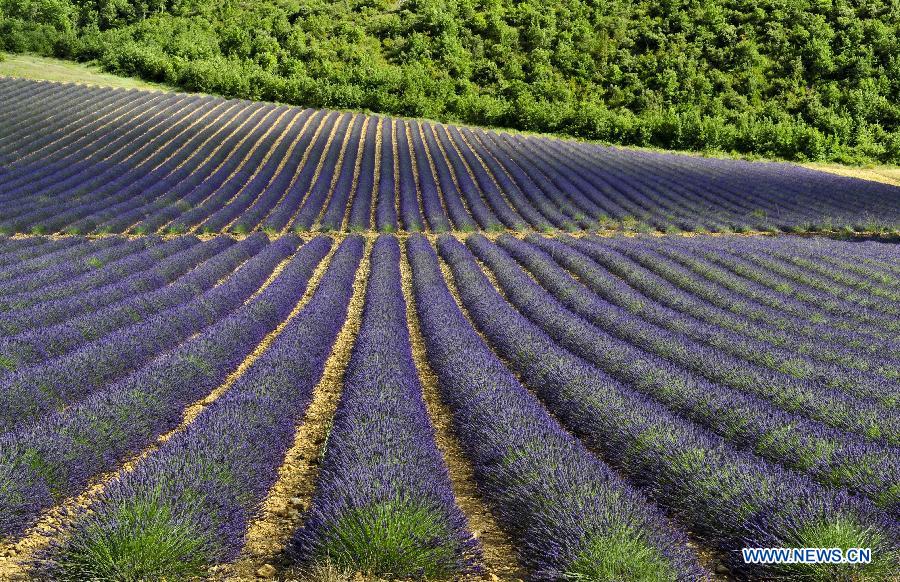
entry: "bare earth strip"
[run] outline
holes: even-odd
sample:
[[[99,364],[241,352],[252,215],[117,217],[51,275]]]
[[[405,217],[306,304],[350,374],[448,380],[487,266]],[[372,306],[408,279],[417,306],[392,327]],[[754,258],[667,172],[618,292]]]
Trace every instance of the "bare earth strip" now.
[[[282,553],[291,535],[300,525],[303,511],[310,505],[319,472],[320,453],[330,428],[342,390],[344,375],[361,323],[366,284],[369,272],[369,254],[372,246],[370,239],[367,243],[364,257],[357,271],[353,285],[353,292],[346,319],[325,366],[323,375],[314,391],[312,402],[296,433],[293,445],[288,451],[276,481],[262,505],[259,518],[250,524],[246,537],[246,542],[242,555],[235,564],[222,570],[222,578],[239,580],[254,579],[258,572],[274,571],[263,567],[283,562]]]
[[[456,502],[467,518],[470,528],[481,544],[487,578],[515,579],[525,577],[511,543],[502,530],[478,492],[475,484],[473,467],[464,454],[451,426],[449,410],[440,398],[437,376],[429,364],[413,297],[412,277],[408,259],[404,251],[400,265],[403,291],[407,307],[407,321],[414,360],[423,389],[423,395],[429,415],[436,432],[437,446],[442,453],[449,470],[451,484]]]
[[[844,176],[879,182],[895,186],[900,186],[900,168],[886,167],[865,168],[850,166],[823,164],[801,164],[804,166],[816,170]]]

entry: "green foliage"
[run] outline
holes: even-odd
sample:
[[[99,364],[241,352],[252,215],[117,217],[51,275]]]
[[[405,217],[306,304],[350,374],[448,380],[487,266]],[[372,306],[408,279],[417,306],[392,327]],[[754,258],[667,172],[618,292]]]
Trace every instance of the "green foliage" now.
[[[58,579],[79,580],[113,580],[132,581],[156,579],[187,579],[204,573],[206,551],[210,542],[191,529],[189,524],[180,522],[167,502],[157,497],[121,501],[112,526],[99,522],[93,527],[78,530],[73,538],[66,542],[57,560],[59,571],[54,573]]]
[[[843,518],[834,520],[823,519],[806,524],[799,528],[791,540],[786,540],[785,547],[801,547],[840,548],[845,551],[849,548],[870,548],[872,552],[872,562],[868,564],[844,564],[786,565],[779,567],[789,576],[795,576],[814,581],[851,580],[895,580],[896,568],[900,555],[886,543],[881,534],[873,530]]]
[[[602,582],[611,582],[625,580],[640,580],[650,582],[667,582],[676,579],[670,565],[657,549],[645,541],[638,531],[616,531],[597,536],[586,544],[586,549],[574,560],[565,573],[565,580],[588,580]]]
[[[318,107],[346,108],[557,133],[624,144],[691,150],[730,151],[790,159],[850,162],[900,162],[900,9],[897,2],[832,0],[562,0],[549,4],[535,0],[261,0],[254,2],[195,0],[0,0],[0,49],[99,61],[109,71],[230,96],[280,101]]]
[[[429,579],[442,579],[456,572],[457,547],[452,534],[447,531],[446,521],[431,508],[418,501],[396,499],[346,511],[325,537],[323,544],[319,549],[317,559],[344,569],[378,575],[388,575],[394,578],[411,577]]]
[[[0,354],[0,368],[11,371],[15,370],[17,366],[15,360],[8,356]]]

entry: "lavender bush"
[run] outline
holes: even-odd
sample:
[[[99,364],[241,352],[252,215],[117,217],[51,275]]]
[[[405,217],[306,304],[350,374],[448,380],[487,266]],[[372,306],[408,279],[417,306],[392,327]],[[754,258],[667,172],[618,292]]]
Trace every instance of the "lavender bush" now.
[[[181,423],[184,406],[205,396],[222,382],[258,344],[271,331],[287,316],[299,300],[298,289],[303,289],[329,247],[326,240],[302,249],[270,285],[236,310],[126,377],[95,392],[80,402],[30,423],[0,437],[0,537],[18,535],[43,509],[80,490],[96,475],[119,466],[123,459],[143,449],[157,437]]]
[[[878,510],[872,503],[842,490],[822,487],[805,476],[784,470],[752,454],[729,447],[721,437],[678,417],[650,399],[630,389],[555,344],[551,338],[507,304],[489,282],[466,247],[451,237],[441,236],[437,245],[449,264],[463,300],[480,330],[557,416],[644,489],[711,545],[720,548],[733,569],[762,576],[792,573],[824,580],[849,574],[885,578],[893,573],[900,555],[900,544],[894,534],[898,527],[897,519]],[[823,565],[805,570],[802,565],[748,567],[732,549],[744,547],[832,547],[837,539],[841,547],[869,547],[877,558],[865,565]]]

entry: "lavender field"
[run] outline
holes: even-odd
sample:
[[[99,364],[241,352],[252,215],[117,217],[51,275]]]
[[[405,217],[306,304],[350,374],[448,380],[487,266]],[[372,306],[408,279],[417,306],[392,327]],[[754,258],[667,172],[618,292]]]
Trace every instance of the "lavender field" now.
[[[0,580],[523,580],[622,581],[783,580],[900,580],[900,244],[900,188],[783,164],[688,157],[407,120],[173,93],[110,89],[0,78],[0,437]],[[866,548],[872,559],[854,564],[746,564],[741,548]]]
[[[897,576],[900,556],[900,251],[894,244],[787,237],[609,237],[557,235],[286,235],[272,239],[260,232],[246,237],[13,237],[0,240],[0,557],[0,576],[79,580],[329,578],[356,575],[433,579],[648,580],[754,579],[889,580]],[[739,547],[871,547],[873,562],[859,565],[751,566],[742,563]]]
[[[788,164],[736,161],[634,151],[554,139],[531,137],[427,122],[183,94],[92,87],[0,77],[0,233],[158,233],[354,231],[594,231],[598,230],[722,232],[789,231],[879,231],[900,229],[900,187],[828,174]]]

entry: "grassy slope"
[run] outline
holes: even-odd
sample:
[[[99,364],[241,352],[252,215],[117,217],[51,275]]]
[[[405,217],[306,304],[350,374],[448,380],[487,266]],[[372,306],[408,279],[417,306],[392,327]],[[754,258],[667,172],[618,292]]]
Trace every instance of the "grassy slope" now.
[[[174,91],[175,89],[165,85],[143,81],[139,79],[119,76],[102,72],[99,68],[70,61],[24,54],[7,54],[4,60],[0,61],[0,76],[18,77],[22,78],[63,82],[71,82],[91,85],[121,88],[163,91]]]
[[[114,75],[103,72],[97,67],[59,59],[23,54],[7,54],[4,61],[0,61],[0,76],[18,77],[31,79],[64,82],[72,82],[90,85],[163,91],[175,91],[179,89],[162,84],[146,82],[139,79]],[[802,165],[813,169],[900,186],[900,167],[885,166],[865,167],[846,166],[835,164],[807,163]],[[694,152],[678,152],[688,155],[710,155]],[[540,135],[510,130],[500,130],[529,135]],[[722,156],[720,157],[745,158],[745,156]],[[746,156],[747,159],[760,159],[754,156]],[[624,148],[628,149],[645,149],[643,148]]]

